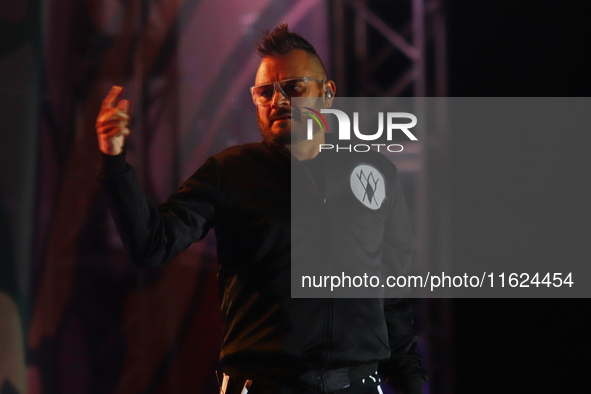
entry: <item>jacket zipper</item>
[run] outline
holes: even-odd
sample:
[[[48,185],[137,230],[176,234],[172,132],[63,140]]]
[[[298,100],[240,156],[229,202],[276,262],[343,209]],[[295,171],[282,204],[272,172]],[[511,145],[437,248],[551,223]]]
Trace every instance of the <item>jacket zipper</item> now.
[[[324,201],[323,199],[326,228],[326,243],[327,251],[328,275],[332,275],[332,267],[330,255],[330,251],[331,249],[329,233],[330,225],[327,202],[329,190],[329,171],[324,160],[323,165],[325,173],[325,180]],[[331,357],[332,347],[333,322],[334,314],[334,307],[332,298],[327,298],[328,306],[328,315],[327,338],[327,352],[325,364],[322,369],[322,371],[327,370]],[[326,157],[322,158],[326,160]],[[325,386],[326,382],[324,382]]]
[[[324,364],[319,372],[318,380],[321,390],[326,386],[326,382],[322,374],[328,367],[330,361],[332,348],[331,348],[333,325],[334,308],[332,298],[327,298],[327,313],[326,336],[326,358]],[[300,163],[300,164],[304,169],[314,188],[320,198],[319,199],[324,209],[325,222],[327,231],[326,236],[326,241],[328,265],[329,270],[328,275],[331,275],[330,253],[330,245],[328,232],[329,226],[329,218],[327,206],[326,207],[329,188],[329,174],[326,165],[323,165],[325,173],[325,189],[323,195],[320,195],[320,192],[311,174],[306,166]]]

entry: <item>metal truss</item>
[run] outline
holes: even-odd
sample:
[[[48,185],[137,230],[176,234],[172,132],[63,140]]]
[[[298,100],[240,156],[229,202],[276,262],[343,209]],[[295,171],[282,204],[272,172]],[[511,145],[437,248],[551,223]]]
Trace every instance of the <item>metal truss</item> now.
[[[445,4],[440,0],[334,0],[332,4],[333,68],[339,96],[362,97],[446,97],[447,91]],[[450,214],[448,156],[448,139],[445,100],[436,100],[436,119],[431,119],[418,129],[420,135],[418,143],[405,146],[404,153],[392,156],[399,170],[406,194],[416,196],[409,204],[415,220],[415,258],[412,264],[422,271],[428,266],[444,270],[450,265]],[[419,334],[422,342],[420,350],[430,372],[430,393],[447,393],[453,391],[453,370],[452,309],[450,299],[418,299],[416,312],[419,322]]]
[[[347,95],[354,89],[357,96],[384,96],[391,97],[405,95],[420,97],[432,96],[445,97],[447,93],[446,46],[445,15],[441,0],[395,0],[391,1],[377,0],[345,0],[332,2],[335,81],[340,88],[345,87]],[[402,66],[389,70],[395,79],[386,84],[375,72],[392,60],[393,55],[399,55],[396,59]],[[356,81],[356,88],[348,86],[353,76]],[[400,63],[400,54],[406,61]],[[354,70],[349,66],[353,60]],[[382,40],[376,40],[376,35],[380,36]],[[407,91],[412,85],[412,92]]]

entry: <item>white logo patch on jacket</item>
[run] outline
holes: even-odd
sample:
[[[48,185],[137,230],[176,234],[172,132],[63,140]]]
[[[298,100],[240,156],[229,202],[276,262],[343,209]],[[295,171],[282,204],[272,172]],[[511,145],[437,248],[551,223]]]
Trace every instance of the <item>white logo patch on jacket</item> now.
[[[374,167],[366,164],[360,164],[351,172],[350,181],[351,189],[356,198],[367,207],[371,209],[376,210],[380,208],[385,198],[385,183],[383,175]]]

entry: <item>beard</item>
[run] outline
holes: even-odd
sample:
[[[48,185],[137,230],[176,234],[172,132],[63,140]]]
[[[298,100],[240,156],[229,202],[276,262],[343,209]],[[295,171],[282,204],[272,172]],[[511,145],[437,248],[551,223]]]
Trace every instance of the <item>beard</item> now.
[[[272,131],[271,126],[269,120],[263,120],[260,116],[259,112],[257,107],[256,112],[258,124],[264,141],[277,144],[283,145],[287,145],[291,144],[291,120],[287,122],[282,122],[280,125],[281,128],[278,133]],[[280,111],[277,116],[280,116],[291,113],[289,111]]]
[[[271,128],[270,122],[261,118],[257,107],[256,112],[258,124],[264,141],[285,146],[298,143],[307,139],[307,125],[302,119],[301,112],[294,107],[292,107],[293,111],[287,110],[280,110],[273,116],[277,117],[285,115],[291,115],[292,117],[288,122],[281,122],[279,132],[274,132]],[[313,127],[313,134],[317,134],[321,130],[316,127]]]

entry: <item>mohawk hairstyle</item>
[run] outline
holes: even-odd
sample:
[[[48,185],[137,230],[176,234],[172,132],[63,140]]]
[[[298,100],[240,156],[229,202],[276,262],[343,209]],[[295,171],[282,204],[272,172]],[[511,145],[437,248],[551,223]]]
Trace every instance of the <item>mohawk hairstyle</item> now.
[[[281,23],[271,31],[268,29],[263,31],[260,37],[256,47],[257,54],[261,57],[283,55],[293,50],[298,49],[303,50],[319,61],[323,71],[326,75],[326,70],[322,61],[318,55],[314,47],[298,33],[290,32],[287,23]]]

